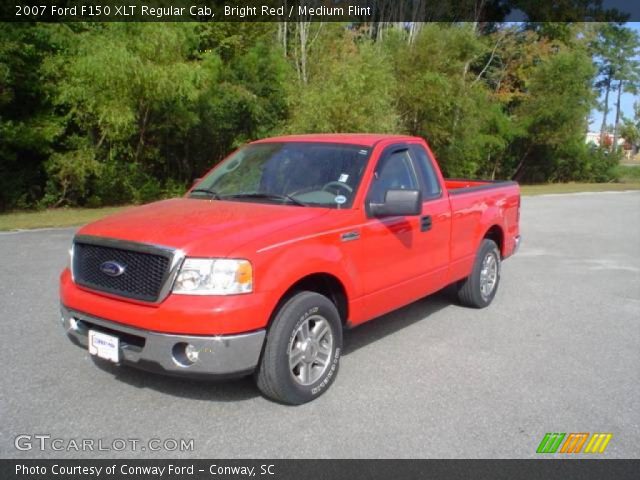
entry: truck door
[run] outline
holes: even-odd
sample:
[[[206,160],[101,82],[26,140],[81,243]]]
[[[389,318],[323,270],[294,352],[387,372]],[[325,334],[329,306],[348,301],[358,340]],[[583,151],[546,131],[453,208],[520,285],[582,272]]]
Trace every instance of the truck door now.
[[[445,286],[448,281],[448,273],[450,264],[451,222],[451,212],[450,201],[441,184],[437,171],[437,166],[423,145],[417,143],[409,145],[409,152],[417,168],[421,185],[423,203],[418,242],[420,246],[417,256],[424,270],[424,275],[421,280],[422,286],[425,290],[425,295],[436,291]]]
[[[443,287],[446,280],[449,257],[450,211],[448,198],[444,194],[434,169],[424,148],[416,143],[390,146],[383,152],[375,168],[373,177],[365,201],[382,202],[388,189],[420,189],[423,194],[422,214],[418,216],[401,216],[382,218],[368,218],[362,230],[362,246],[365,252],[362,268],[366,309],[371,314],[377,314],[397,308],[399,304],[408,303]]]

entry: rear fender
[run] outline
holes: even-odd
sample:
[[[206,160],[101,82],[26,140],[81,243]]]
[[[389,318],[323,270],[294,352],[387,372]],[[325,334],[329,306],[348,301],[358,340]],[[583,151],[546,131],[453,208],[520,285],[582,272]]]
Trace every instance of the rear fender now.
[[[486,238],[490,230],[494,229],[498,229],[500,239],[496,242],[503,257],[506,253],[505,248],[505,240],[504,242],[505,235],[503,209],[496,205],[492,205],[484,211],[478,225],[478,229],[476,235],[476,252],[477,252],[483,239]]]

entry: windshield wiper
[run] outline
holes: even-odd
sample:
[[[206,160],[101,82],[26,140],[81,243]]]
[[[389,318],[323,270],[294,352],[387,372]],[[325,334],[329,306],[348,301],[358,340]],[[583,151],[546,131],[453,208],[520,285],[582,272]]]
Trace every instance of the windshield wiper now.
[[[206,188],[196,188],[192,190],[191,190],[190,194],[193,193],[208,193],[213,199],[220,200],[221,198],[219,194],[213,190]]]
[[[292,204],[299,206],[307,206],[309,205],[289,195],[284,194],[284,195],[272,193],[262,192],[247,192],[245,193],[231,194],[223,196],[226,198],[261,198],[273,200],[277,200],[286,201]]]

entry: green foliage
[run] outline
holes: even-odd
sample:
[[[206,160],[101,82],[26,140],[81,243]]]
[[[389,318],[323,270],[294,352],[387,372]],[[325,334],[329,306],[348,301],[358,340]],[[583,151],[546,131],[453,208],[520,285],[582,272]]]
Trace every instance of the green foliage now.
[[[47,59],[42,70],[55,86],[54,105],[63,112],[67,131],[83,138],[91,147],[97,168],[87,169],[83,161],[78,164],[79,185],[71,192],[60,177],[68,178],[70,170],[59,168],[69,159],[86,158],[73,151],[59,153],[48,168],[49,181],[45,203],[63,203],[99,205],[149,201],[184,189],[184,185],[234,147],[250,139],[268,134],[286,113],[286,97],[284,87],[289,66],[279,53],[258,38],[246,48],[224,49],[225,56],[230,57],[226,63],[215,48],[203,48],[203,43],[210,47],[213,42],[210,29],[205,30],[206,38],[198,38],[199,25],[155,23],[110,23],[89,28],[74,35],[64,51]]]
[[[586,167],[579,164],[589,158],[584,139],[588,115],[595,101],[591,85],[595,74],[594,66],[589,56],[581,49],[567,49],[545,59],[533,70],[528,86],[528,94],[516,111],[515,116],[526,133],[520,149],[516,150],[521,162],[516,172],[519,178],[527,178],[534,181],[565,181],[573,179],[585,179],[582,173]]]
[[[46,178],[44,163],[52,153],[53,144],[62,127],[62,120],[52,112],[48,101],[49,85],[42,83],[40,77],[40,70],[43,60],[57,49],[54,32],[58,26],[19,24],[3,24],[0,34],[0,211],[8,208],[32,206],[43,194],[43,188]]]
[[[640,166],[630,166],[620,165],[615,168],[615,175],[617,179],[623,182],[640,182]]]
[[[618,156],[584,145],[587,118],[599,88],[634,90],[637,85],[637,64],[615,45],[632,52],[637,38],[626,27],[612,24],[510,24],[479,27],[472,24],[419,24],[408,30],[401,24],[381,25],[367,31],[367,25],[276,23],[114,23],[4,24],[0,32],[0,210],[37,206],[66,205],[93,206],[141,203],[182,193],[194,178],[200,176],[233,149],[248,141],[279,133],[338,132],[373,132],[406,133],[427,137],[447,176],[515,178],[523,181],[610,180],[616,176]],[[620,119],[619,134],[637,144],[637,121]],[[535,2],[524,2],[525,8],[535,8]]]
[[[495,103],[490,91],[473,68],[489,49],[468,25],[456,26],[445,26],[438,24],[429,24],[423,28],[414,44],[404,49],[396,43],[392,47],[395,52],[397,93],[399,107],[405,130],[410,133],[428,138],[432,147],[436,151],[445,174],[451,176],[474,176],[480,172],[493,174],[510,140],[514,134],[513,127],[502,108]]]
[[[634,102],[634,118],[632,119],[626,118],[624,119],[620,134],[621,138],[622,138],[632,146],[640,147],[640,102]]]
[[[638,126],[638,124],[626,118],[621,128],[620,136],[632,145],[636,145],[640,144],[640,129]]]
[[[64,153],[53,153],[45,163],[45,170],[48,176],[46,193],[41,202],[45,206],[58,206],[64,203],[77,203],[87,194],[90,178],[100,175],[101,165],[95,158],[95,150],[88,145],[80,145],[77,149],[68,151]]]
[[[374,132],[384,133],[398,131],[398,117],[394,109],[393,93],[395,82],[390,57],[378,46],[369,41],[355,42],[351,33],[347,31],[339,31],[336,37],[325,36],[316,50],[317,54],[312,57],[308,84],[297,86],[292,90],[292,113],[285,131],[293,133]]]

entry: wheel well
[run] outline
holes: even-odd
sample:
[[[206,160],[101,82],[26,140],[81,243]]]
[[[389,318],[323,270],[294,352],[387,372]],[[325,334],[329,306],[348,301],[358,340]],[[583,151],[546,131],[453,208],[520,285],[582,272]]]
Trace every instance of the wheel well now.
[[[346,292],[344,287],[340,280],[331,274],[323,273],[318,273],[306,276],[299,280],[288,289],[279,301],[274,313],[290,298],[297,293],[301,291],[310,291],[318,293],[328,298],[333,302],[337,309],[344,326],[348,318],[348,305]]]
[[[497,225],[493,225],[485,234],[483,238],[486,239],[490,239],[494,241],[497,245],[502,255],[503,250],[504,242],[504,235],[501,227]]]

